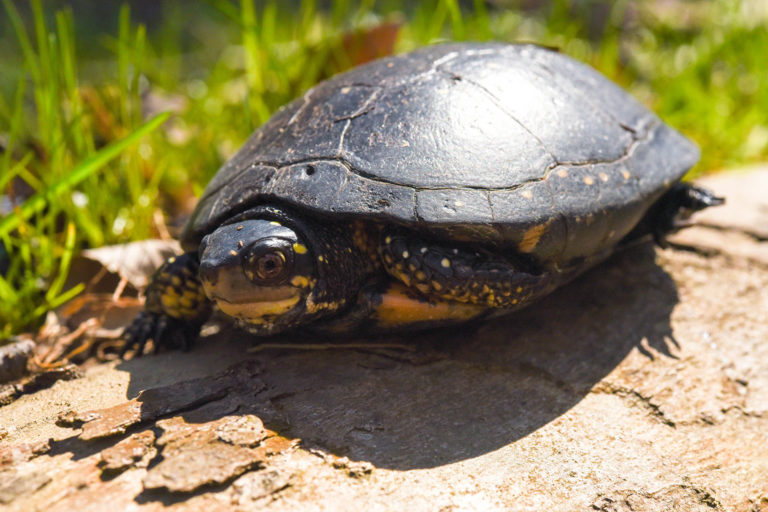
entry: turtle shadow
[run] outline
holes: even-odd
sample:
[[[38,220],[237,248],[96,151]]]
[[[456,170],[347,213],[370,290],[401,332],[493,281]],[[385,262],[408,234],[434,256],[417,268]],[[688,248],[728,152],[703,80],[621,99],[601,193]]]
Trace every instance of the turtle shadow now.
[[[581,400],[635,348],[650,357],[672,357],[670,315],[679,298],[673,280],[655,262],[655,249],[647,244],[619,254],[533,306],[509,316],[467,328],[400,337],[394,341],[416,346],[415,352],[390,349],[341,350],[278,350],[249,355],[260,364],[261,391],[254,395],[248,409],[258,414],[268,427],[284,436],[301,438],[304,445],[319,447],[354,460],[367,461],[379,467],[401,470],[428,468],[472,458],[498,449],[528,435],[564,414]],[[191,376],[244,360],[246,337],[233,331],[221,334],[231,342],[210,340],[200,351],[164,356],[176,362],[168,367]],[[148,367],[127,362],[120,367],[131,372],[130,396],[171,378],[154,365],[162,365],[162,357]]]

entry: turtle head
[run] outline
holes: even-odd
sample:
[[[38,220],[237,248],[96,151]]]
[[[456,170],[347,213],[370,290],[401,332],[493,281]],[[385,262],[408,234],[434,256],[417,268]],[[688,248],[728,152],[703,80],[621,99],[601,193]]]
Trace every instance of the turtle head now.
[[[200,259],[199,276],[208,297],[215,302],[223,313],[239,320],[245,327],[259,334],[271,334],[300,323],[306,312],[306,301],[317,281],[314,261],[306,243],[296,231],[274,220],[260,219],[248,219],[221,226],[202,240],[199,250]]]
[[[347,227],[321,222],[298,219],[271,209],[258,209],[257,213],[268,212],[264,217],[236,218],[224,224],[202,239],[198,252],[200,259],[199,276],[208,297],[215,302],[223,313],[237,319],[242,326],[254,333],[264,335],[272,334],[334,314],[355,299],[365,277],[365,257],[352,241]]]

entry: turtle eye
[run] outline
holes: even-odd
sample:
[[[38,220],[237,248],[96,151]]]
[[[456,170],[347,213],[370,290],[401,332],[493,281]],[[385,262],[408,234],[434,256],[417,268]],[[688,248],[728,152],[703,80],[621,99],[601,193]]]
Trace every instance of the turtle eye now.
[[[285,256],[280,252],[276,251],[262,255],[256,263],[256,275],[263,280],[272,280],[281,274],[285,265]]]
[[[289,275],[293,265],[293,253],[287,241],[276,239],[270,240],[262,240],[258,242],[252,247],[244,261],[244,270],[247,277],[252,281],[258,284],[277,284],[282,281]]]

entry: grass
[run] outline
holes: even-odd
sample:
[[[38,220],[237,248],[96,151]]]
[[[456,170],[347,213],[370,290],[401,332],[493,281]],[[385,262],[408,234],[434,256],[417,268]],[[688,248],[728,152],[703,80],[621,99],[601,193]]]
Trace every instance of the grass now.
[[[273,111],[322,79],[370,57],[445,40],[523,40],[553,46],[596,67],[702,146],[702,160],[690,175],[768,159],[768,78],[764,48],[768,48],[767,13],[760,0],[733,3],[727,0],[654,2],[587,0],[552,0],[537,8],[491,6],[481,0],[375,1],[334,0],[320,4],[314,0],[292,2],[211,0],[193,4],[162,2],[161,13],[141,18],[153,23],[147,28],[126,5],[105,18],[93,18],[88,10],[74,11],[61,2],[33,0],[27,4],[3,0],[0,9],[0,175],[0,192],[4,197],[0,233],[0,340],[38,326],[46,312],[79,293],[82,287],[63,289],[72,257],[81,249],[155,236],[159,211],[171,222],[190,205],[218,167]],[[173,110],[173,116],[160,128],[163,110]]]

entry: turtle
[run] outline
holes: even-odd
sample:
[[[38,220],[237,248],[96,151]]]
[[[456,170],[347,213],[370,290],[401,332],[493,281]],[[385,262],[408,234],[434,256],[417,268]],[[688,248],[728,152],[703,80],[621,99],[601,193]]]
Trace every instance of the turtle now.
[[[354,333],[403,331],[448,325],[505,314],[527,306],[602,261],[618,249],[651,237],[660,243],[695,211],[724,202],[720,196],[680,180],[699,158],[698,147],[597,71],[559,52],[531,44],[457,43],[436,45],[376,60],[327,79],[276,112],[212,178],[182,232],[184,254],[171,258],[156,271],[146,291],[146,307],[125,331],[126,347],[142,352],[150,339],[156,347],[187,347],[214,310],[253,333],[266,336],[300,328],[309,333]]]

